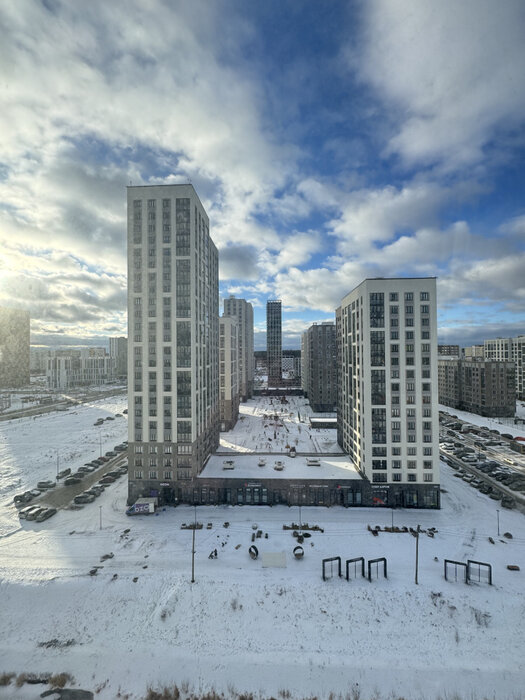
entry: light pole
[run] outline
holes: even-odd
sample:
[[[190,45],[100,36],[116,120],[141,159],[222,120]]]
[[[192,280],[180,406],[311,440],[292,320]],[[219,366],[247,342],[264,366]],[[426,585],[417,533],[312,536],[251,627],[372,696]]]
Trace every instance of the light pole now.
[[[102,530],[102,506],[99,506],[99,529]]]
[[[195,550],[195,533],[197,525],[196,515],[197,509],[197,507],[195,503],[194,506],[194,524],[192,536],[192,577],[191,582],[194,583],[195,581],[194,560]]]
[[[415,583],[417,586],[418,582],[418,557],[419,535],[419,525],[417,526],[416,535],[416,545],[415,566]]]
[[[56,478],[58,481],[59,467],[59,451],[60,450],[56,449],[57,455],[57,473]]]
[[[500,535],[500,529],[499,514],[500,512],[498,508],[497,510],[497,533],[499,537]]]
[[[299,505],[299,527],[301,530],[302,524],[301,509],[301,505]]]

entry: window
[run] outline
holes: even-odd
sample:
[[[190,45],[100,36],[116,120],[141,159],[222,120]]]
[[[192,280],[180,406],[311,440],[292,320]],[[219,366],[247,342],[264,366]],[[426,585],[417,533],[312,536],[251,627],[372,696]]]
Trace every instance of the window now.
[[[149,472],[149,478],[155,480],[157,479],[157,471],[153,471],[153,470]]]
[[[420,292],[420,300],[423,301],[428,301],[429,299],[429,293],[427,292]]]
[[[389,299],[391,302],[398,301],[398,293],[396,292],[390,292],[389,297]]]
[[[417,478],[415,474],[408,474],[407,476],[407,480],[410,482],[414,482],[418,479]]]
[[[431,482],[433,481],[433,477],[432,473],[425,473],[423,476],[424,483],[425,482]]]
[[[413,293],[411,292],[405,292],[404,299],[405,297],[405,301],[413,301]]]
[[[392,481],[397,482],[401,481],[401,475],[400,473],[396,473],[392,475]]]
[[[373,473],[372,478],[373,483],[386,483],[387,481],[387,474],[379,473]]]
[[[426,469],[432,469],[432,461],[426,460],[423,463],[423,468]]]
[[[387,468],[387,461],[386,459],[384,460],[372,460],[372,469],[375,470],[386,470]]]
[[[143,478],[143,474],[142,470],[135,470],[134,475],[135,473],[135,479],[141,479]]]
[[[409,460],[408,459],[407,464],[408,469],[416,469],[417,465],[417,464],[416,460]]]
[[[173,472],[170,470],[166,470],[168,471],[164,471],[164,479],[169,480],[171,480],[173,477]]]
[[[428,314],[429,312],[429,305],[421,305],[421,313],[424,314]]]
[[[392,469],[401,469],[401,460],[392,460]]]

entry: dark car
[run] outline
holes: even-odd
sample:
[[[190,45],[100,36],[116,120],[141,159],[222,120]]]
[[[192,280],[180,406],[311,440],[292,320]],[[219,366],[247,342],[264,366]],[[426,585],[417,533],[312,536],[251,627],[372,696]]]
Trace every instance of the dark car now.
[[[76,476],[71,476],[67,478],[66,478],[64,482],[64,484],[68,486],[76,484],[81,483],[81,479]]]
[[[35,517],[36,522],[42,522],[46,520],[56,514],[57,510],[56,508],[50,507],[51,508],[46,508],[42,513],[38,514],[36,518]]]
[[[75,495],[74,502],[76,504],[85,504],[93,502],[95,500],[95,496],[96,495],[92,494],[83,493],[76,496]]]
[[[39,481],[37,484],[37,488],[45,490],[56,487],[56,482],[51,480],[42,480],[44,481]]]
[[[15,496],[14,498],[14,502],[17,507],[19,507],[27,503],[32,500],[33,496],[30,491]]]
[[[47,508],[47,506],[43,507],[35,507],[35,509],[30,511],[26,514],[26,520],[33,521],[31,520],[36,520],[37,516],[44,512]]]
[[[117,480],[113,477],[108,475],[105,475],[99,482],[99,484],[103,484],[104,485],[113,483]]]
[[[128,414],[128,409],[124,409],[123,412],[123,414]]]
[[[101,456],[99,459],[100,462],[104,463],[110,460],[109,459],[109,458],[105,456]]]
[[[71,468],[66,468],[58,473],[57,475],[57,479],[61,479],[66,477],[70,475],[71,473]]]
[[[106,456],[112,458],[112,457],[116,457],[118,453],[114,450],[106,452]]]

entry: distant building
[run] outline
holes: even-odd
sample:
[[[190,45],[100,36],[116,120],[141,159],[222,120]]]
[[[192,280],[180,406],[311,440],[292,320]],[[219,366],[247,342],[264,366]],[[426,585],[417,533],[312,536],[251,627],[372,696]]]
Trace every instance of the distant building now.
[[[282,372],[287,374],[289,380],[297,380],[296,383],[300,380],[301,374],[301,355],[300,351],[286,350],[282,352]]]
[[[338,407],[338,441],[343,450],[349,454],[360,473],[371,482],[374,503],[378,505],[437,508],[440,504],[439,483],[439,430],[438,417],[436,280],[432,278],[380,279],[366,279],[345,297],[336,312],[339,380]]]
[[[438,345],[438,356],[448,356],[460,358],[460,349],[459,345],[448,345]]]
[[[30,372],[36,374],[45,374],[47,367],[47,361],[50,351],[48,347],[34,346],[30,346]]]
[[[0,307],[0,389],[18,388],[30,383],[30,313],[25,310]]]
[[[114,361],[114,370],[115,378],[123,379],[127,377],[128,367],[127,369],[128,362],[127,341],[127,337],[109,337],[109,352],[110,356]]]
[[[106,384],[114,379],[114,362],[104,348],[84,348],[80,349],[55,350],[49,351],[47,359],[46,378],[47,388],[54,390],[63,390],[85,386],[94,386]]]
[[[219,382],[221,431],[232,430],[238,419],[240,398],[239,391],[239,365],[238,358],[240,353],[239,349],[238,326],[235,318],[222,316],[219,322]]]
[[[267,301],[267,354],[268,376],[268,386],[272,387],[280,386],[282,381],[282,313],[280,300]]]
[[[439,359],[438,366],[439,402],[458,410],[463,410],[483,416],[513,417],[515,413],[516,391],[514,362],[505,361],[487,361],[480,359],[465,360],[453,359]]]
[[[128,499],[131,504],[139,497],[160,497],[163,502],[193,502],[195,481],[206,461],[219,444],[219,306],[218,251],[210,236],[208,216],[192,184],[169,185],[131,186],[127,188],[128,234],[128,320],[129,486]]]
[[[224,300],[224,316],[234,317],[237,321],[239,337],[239,356],[238,360],[239,374],[239,389],[241,400],[245,401],[253,396],[254,370],[254,333],[253,308],[251,304],[244,299],[238,299],[231,295],[229,298]]]
[[[463,349],[463,359],[469,360],[484,359],[484,345],[474,345],[472,346],[468,346]]]
[[[521,335],[511,338],[498,338],[484,341],[484,358],[487,360],[501,360],[513,361],[515,365],[515,373],[516,397],[521,400],[525,399],[525,335]]]
[[[332,412],[336,409],[337,401],[337,376],[336,327],[333,322],[326,322],[319,325],[313,324],[302,335],[302,385],[314,412]]]

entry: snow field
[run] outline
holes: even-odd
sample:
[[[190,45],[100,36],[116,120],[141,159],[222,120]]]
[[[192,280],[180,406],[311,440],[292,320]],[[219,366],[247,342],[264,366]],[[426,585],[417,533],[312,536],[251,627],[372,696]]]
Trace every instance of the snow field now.
[[[135,700],[145,697],[147,686],[160,687],[172,683],[202,692],[213,688],[231,698],[235,689],[268,698],[287,691],[295,699],[361,690],[362,698],[400,696],[410,700],[434,700],[437,696],[506,699],[523,697],[525,633],[524,628],[525,520],[521,512],[506,510],[459,479],[442,463],[442,509],[438,511],[394,510],[394,525],[438,529],[436,537],[419,537],[419,586],[414,583],[416,539],[409,534],[382,533],[373,538],[366,525],[390,526],[393,512],[388,509],[301,508],[287,507],[197,507],[197,518],[205,527],[196,531],[195,584],[191,584],[192,531],[180,529],[183,523],[192,523],[196,512],[189,505],[163,510],[156,516],[125,517],[126,483],[122,479],[109,487],[98,500],[77,511],[64,510],[42,524],[19,522],[11,499],[17,478],[29,485],[53,472],[42,473],[36,438],[54,441],[60,434],[78,465],[90,458],[81,453],[99,436],[92,424],[102,412],[122,412],[123,404],[108,402],[76,409],[44,424],[30,420],[8,423],[13,449],[4,441],[0,457],[13,466],[6,485],[2,469],[0,502],[0,672],[71,672],[79,688],[92,689],[101,700],[115,700],[120,692]],[[388,578],[347,580],[338,577],[322,582],[321,559],[332,556],[369,558],[388,557]],[[443,580],[443,558],[486,561],[493,565],[494,586]],[[291,553],[297,541],[282,525],[300,521],[324,528],[303,542],[304,558],[297,561]],[[0,700],[29,700],[38,697],[41,688],[26,685],[17,690],[13,685],[0,689]],[[287,568],[262,568],[262,552],[285,552]],[[125,439],[123,418],[103,424],[112,433],[105,449]],[[255,526],[269,536],[255,539],[260,555],[254,562],[248,555]],[[15,448],[25,430],[28,449]],[[506,564],[517,564],[522,571],[509,571]],[[102,566],[94,577],[88,574],[94,566]],[[207,558],[216,547],[218,559]],[[501,535],[497,535],[497,509]]]

